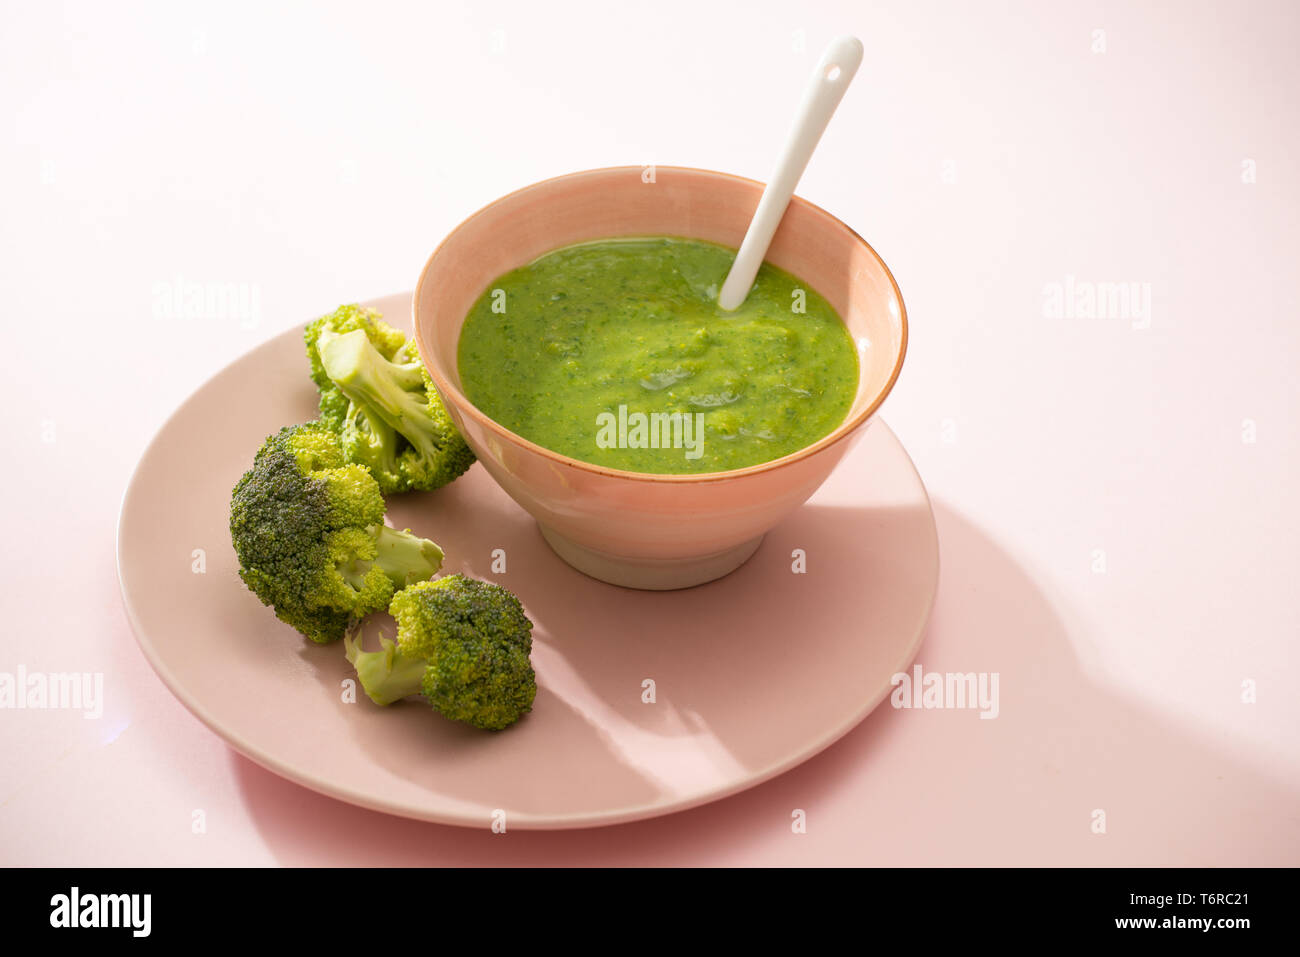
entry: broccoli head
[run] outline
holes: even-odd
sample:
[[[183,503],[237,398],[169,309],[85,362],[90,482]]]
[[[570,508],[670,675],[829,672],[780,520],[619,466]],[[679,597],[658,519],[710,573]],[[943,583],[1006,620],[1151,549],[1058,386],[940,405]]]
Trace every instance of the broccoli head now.
[[[320,390],[320,417],[339,434],[347,461],[368,467],[384,493],[436,489],[458,478],[476,459],[454,426],[418,354],[414,341],[383,321],[378,311],[348,304],[308,324],[305,333],[312,378]]]
[[[243,582],[284,621],[315,642],[324,643],[341,638],[353,620],[386,607],[395,591],[431,577],[441,567],[442,552],[434,542],[384,526],[385,505],[378,485],[366,469],[345,462],[338,436],[324,424],[314,422],[285,428],[268,438],[232,492],[230,528]]]
[[[381,639],[381,651],[363,652],[358,639],[350,634],[345,639],[346,655],[355,668],[364,689],[373,701],[383,706],[410,695],[423,694],[435,710],[449,718],[488,730],[504,729],[530,710],[536,693],[535,674],[530,661],[532,626],[517,598],[502,586],[453,574],[436,580],[419,582],[395,594],[389,609],[398,624],[397,640]]]

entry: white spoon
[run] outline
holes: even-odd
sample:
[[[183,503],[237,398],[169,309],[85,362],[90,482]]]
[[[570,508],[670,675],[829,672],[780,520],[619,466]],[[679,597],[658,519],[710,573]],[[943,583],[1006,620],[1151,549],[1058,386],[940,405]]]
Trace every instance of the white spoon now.
[[[861,62],[863,54],[863,44],[853,36],[842,36],[831,42],[815,69],[776,169],[765,188],[736,258],[719,294],[719,306],[731,312],[742,304],[751,288],[779,223],[814,150]]]

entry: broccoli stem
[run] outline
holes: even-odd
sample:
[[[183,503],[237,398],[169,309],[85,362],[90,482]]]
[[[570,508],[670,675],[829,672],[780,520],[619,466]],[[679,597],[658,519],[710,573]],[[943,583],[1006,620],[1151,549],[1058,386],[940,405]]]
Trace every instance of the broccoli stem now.
[[[373,453],[381,469],[388,473],[396,470],[398,452],[401,440],[396,431],[383,421],[364,414],[365,409],[350,401],[345,426],[345,435],[358,437]]]
[[[401,531],[382,525],[375,527],[374,532],[378,554],[374,562],[392,581],[396,589],[402,589],[413,583],[431,578],[441,566],[444,554],[437,544],[406,531]]]
[[[395,364],[378,352],[362,329],[340,334],[325,330],[318,338],[317,347],[321,362],[328,376],[348,399],[403,436],[425,456],[435,455],[438,448],[432,433],[423,373],[418,362]]]
[[[373,566],[372,562],[355,559],[338,568],[340,576],[354,589],[361,590],[364,586],[366,575]]]
[[[361,650],[359,637],[349,634],[345,638],[346,657],[355,669],[364,691],[377,704],[387,706],[398,700],[421,692],[421,685],[428,663],[424,658],[404,656],[397,648],[396,643],[389,639],[381,638],[381,651],[367,652]]]

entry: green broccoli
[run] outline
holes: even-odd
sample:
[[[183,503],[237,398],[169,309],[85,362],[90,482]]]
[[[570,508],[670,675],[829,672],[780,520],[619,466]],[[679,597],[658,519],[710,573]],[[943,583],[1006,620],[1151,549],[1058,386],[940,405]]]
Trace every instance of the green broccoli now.
[[[387,705],[407,696],[423,693],[435,710],[447,717],[485,730],[500,730],[512,724],[530,710],[536,693],[535,674],[530,662],[532,624],[516,597],[503,587],[457,574],[415,584],[395,594],[389,609],[398,624],[397,641],[381,639],[381,651],[364,652],[352,633],[345,638],[346,652],[367,694],[378,704]]]
[[[384,493],[436,489],[456,479],[475,462],[475,456],[454,426],[418,354],[414,341],[384,322],[376,310],[349,304],[308,324],[305,333],[312,378],[320,390],[320,418],[339,433],[347,461],[368,467]]]
[[[319,644],[341,638],[353,620],[386,607],[395,591],[431,577],[441,567],[442,551],[434,542],[384,526],[385,505],[378,485],[365,468],[346,464],[337,434],[319,421],[285,428],[268,438],[256,455],[252,468],[242,476],[232,492],[230,530],[243,581],[279,618]]]

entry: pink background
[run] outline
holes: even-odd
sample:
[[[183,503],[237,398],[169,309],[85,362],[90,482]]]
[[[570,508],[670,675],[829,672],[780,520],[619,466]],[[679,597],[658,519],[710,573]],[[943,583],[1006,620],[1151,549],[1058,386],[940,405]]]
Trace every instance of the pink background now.
[[[613,8],[605,4],[324,5],[302,9],[45,4],[0,12],[0,299],[6,307],[4,620],[0,670],[103,671],[105,714],[0,710],[0,862],[28,864],[601,863],[620,864],[1300,864],[1300,699],[1296,694],[1298,517],[1296,254],[1300,12],[1290,3],[860,4],[707,4],[696,2]],[[343,302],[411,288],[428,251],[462,218],[505,191],[569,170],[627,163],[692,164],[764,179],[820,46],[844,31],[864,39],[865,61],[799,190],[865,235],[895,271],[913,323],[910,356],[883,415],[911,452],[934,498],[943,562],[939,597],[919,660],[927,670],[999,672],[1002,714],[880,709],[839,743],[791,773],[727,801],[663,819],[587,832],[489,834],[420,824],[352,808],[289,784],[233,753],[168,694],[139,653],[121,610],[113,553],[117,504],[139,454],[168,413],[209,375],[260,341]],[[1045,316],[1045,286],[1075,282],[1150,283],[1151,321]],[[160,293],[174,283],[244,283],[259,296],[255,323],[233,316],[155,317]],[[794,807],[808,810],[808,834],[790,833]],[[207,833],[191,834],[192,810],[205,810]],[[1096,808],[1107,812],[1107,834],[1089,829]]]

